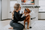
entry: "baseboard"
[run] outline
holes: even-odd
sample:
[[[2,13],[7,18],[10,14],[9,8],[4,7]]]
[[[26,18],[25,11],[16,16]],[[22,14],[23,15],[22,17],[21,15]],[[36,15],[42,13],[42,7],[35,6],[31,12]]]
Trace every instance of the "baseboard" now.
[[[41,13],[45,13],[45,12],[38,12]]]
[[[11,20],[13,18],[9,18],[5,19],[2,19],[2,21],[7,20]]]

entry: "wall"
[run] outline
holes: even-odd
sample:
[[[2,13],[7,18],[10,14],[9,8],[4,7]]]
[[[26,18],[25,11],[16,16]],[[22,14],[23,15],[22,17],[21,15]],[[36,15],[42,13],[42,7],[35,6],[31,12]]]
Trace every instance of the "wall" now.
[[[8,4],[7,0],[2,0],[2,19],[7,19],[8,15],[8,8],[7,10],[8,5],[7,2]]]
[[[45,19],[45,13],[38,13],[39,15],[38,14],[38,19]]]
[[[0,22],[2,19],[1,15],[2,16],[1,12],[2,14],[2,8],[1,10],[2,6],[1,7],[2,3],[1,5],[2,1],[0,0]]]
[[[39,10],[39,12],[38,19],[41,20],[45,20],[45,3],[44,5],[45,1],[45,0],[39,0],[39,6],[41,6]]]

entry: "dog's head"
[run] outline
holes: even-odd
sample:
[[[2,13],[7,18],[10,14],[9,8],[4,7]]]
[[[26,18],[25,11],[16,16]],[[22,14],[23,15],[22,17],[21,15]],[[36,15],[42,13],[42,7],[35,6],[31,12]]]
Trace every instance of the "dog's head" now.
[[[24,13],[30,13],[31,12],[27,7],[24,11]]]

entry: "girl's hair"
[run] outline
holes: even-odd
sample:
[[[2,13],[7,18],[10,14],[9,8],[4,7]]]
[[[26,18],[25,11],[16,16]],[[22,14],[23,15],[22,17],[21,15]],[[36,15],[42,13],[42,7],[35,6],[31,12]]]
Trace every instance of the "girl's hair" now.
[[[14,9],[17,10],[18,10],[20,6],[21,5],[17,3],[14,5]]]

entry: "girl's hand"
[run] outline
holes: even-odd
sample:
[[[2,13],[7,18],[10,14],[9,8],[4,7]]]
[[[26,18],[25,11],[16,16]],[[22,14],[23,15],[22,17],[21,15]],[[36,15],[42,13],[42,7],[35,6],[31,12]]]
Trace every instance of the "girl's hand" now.
[[[26,16],[28,15],[23,15]]]
[[[30,14],[27,14],[23,16],[28,16]]]
[[[22,10],[21,14],[24,14]]]
[[[24,14],[23,12],[22,14]]]

